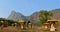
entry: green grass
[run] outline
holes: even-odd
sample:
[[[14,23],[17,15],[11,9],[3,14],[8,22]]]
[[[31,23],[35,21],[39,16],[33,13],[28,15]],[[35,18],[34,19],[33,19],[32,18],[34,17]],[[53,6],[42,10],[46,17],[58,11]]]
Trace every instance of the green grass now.
[[[58,21],[58,25],[60,28],[60,21]]]

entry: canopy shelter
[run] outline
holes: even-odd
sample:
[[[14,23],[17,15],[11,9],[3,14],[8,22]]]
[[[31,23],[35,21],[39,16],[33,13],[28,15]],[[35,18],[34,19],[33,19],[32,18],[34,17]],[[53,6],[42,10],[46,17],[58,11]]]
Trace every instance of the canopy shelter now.
[[[22,20],[19,20],[21,27],[21,29],[25,29],[24,28],[25,23],[24,20],[20,19]]]
[[[58,21],[60,21],[55,19],[53,20],[54,19],[46,21],[50,24],[50,28],[52,23],[56,29],[58,25]]]
[[[48,26],[51,31],[54,30],[52,31],[56,30],[57,26],[58,28],[58,21],[60,20],[54,19],[50,19],[52,20],[48,20],[47,23],[49,23],[49,26]]]

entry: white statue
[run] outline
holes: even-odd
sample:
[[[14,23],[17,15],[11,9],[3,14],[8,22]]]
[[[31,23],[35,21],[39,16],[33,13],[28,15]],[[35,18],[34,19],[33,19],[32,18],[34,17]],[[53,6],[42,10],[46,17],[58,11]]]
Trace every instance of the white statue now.
[[[51,24],[50,32],[51,31],[55,31],[56,28],[55,28],[53,24]]]

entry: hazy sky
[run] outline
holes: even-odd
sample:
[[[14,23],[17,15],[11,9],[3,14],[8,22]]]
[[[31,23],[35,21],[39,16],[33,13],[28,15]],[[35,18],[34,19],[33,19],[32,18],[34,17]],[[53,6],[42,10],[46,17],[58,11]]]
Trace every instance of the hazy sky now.
[[[0,0],[0,17],[2,17],[7,18],[13,9],[14,10],[17,12],[19,12],[26,16],[28,16],[32,14],[34,12],[39,11],[43,9],[46,10],[50,10],[58,8],[60,8],[60,0]]]

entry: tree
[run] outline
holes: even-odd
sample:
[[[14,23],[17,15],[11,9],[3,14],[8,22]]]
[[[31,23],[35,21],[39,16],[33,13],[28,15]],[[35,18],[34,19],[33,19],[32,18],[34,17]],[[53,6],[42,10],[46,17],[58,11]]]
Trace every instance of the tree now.
[[[45,23],[45,21],[46,23],[49,18],[50,20],[53,15],[52,11],[42,10],[39,12],[39,19],[41,24]]]

